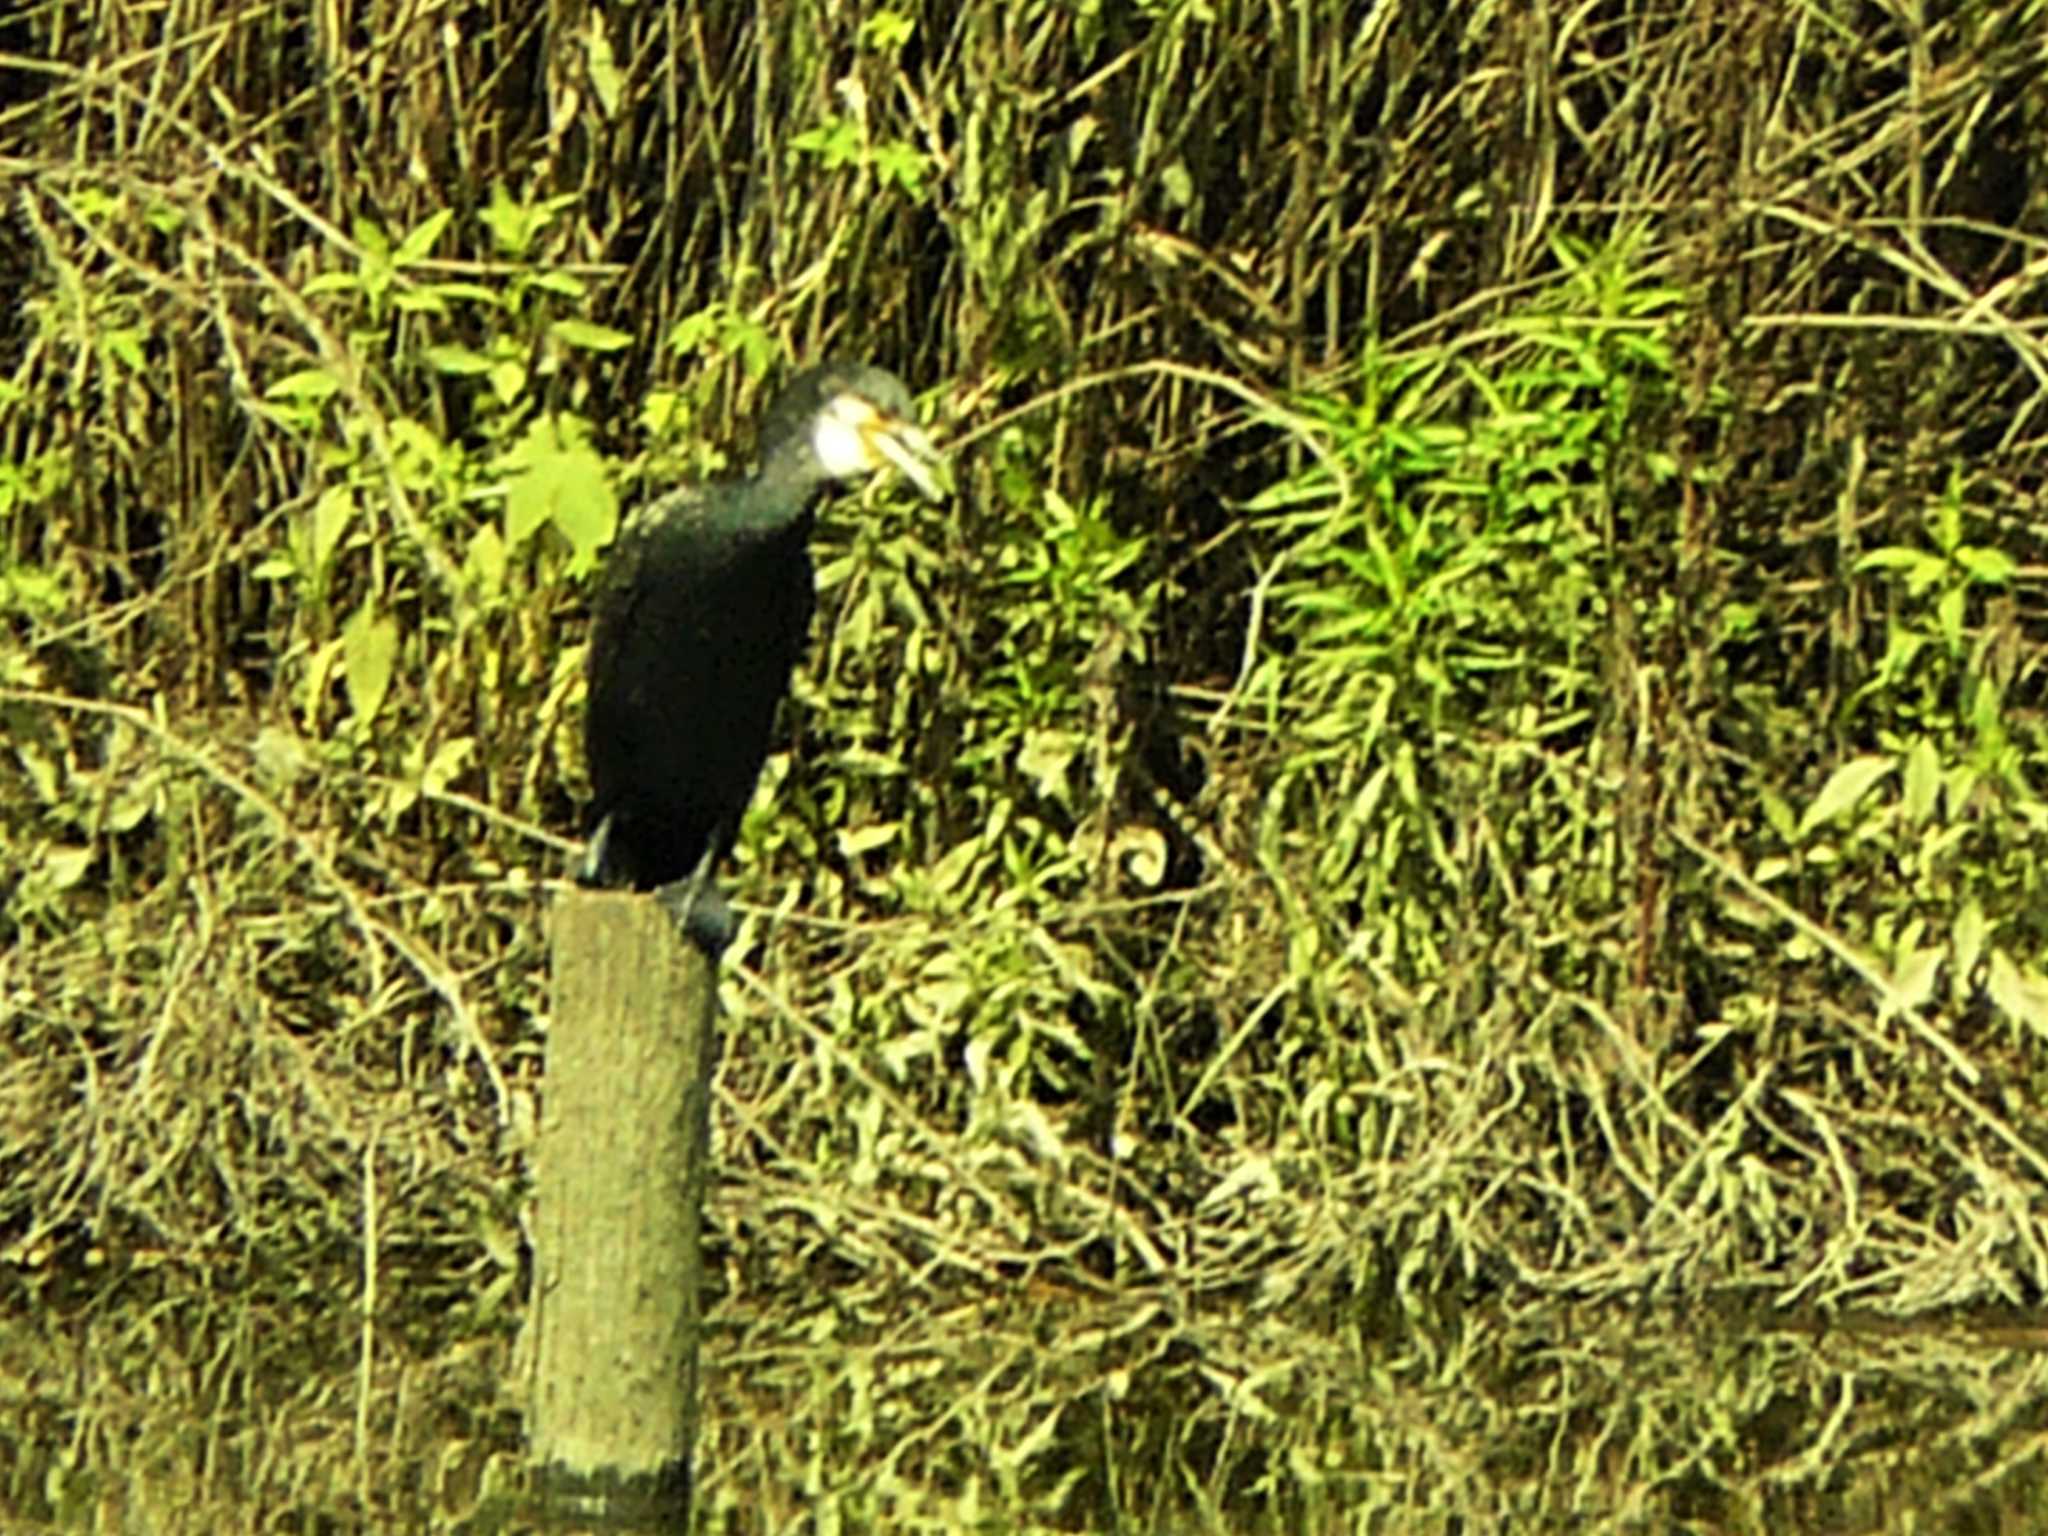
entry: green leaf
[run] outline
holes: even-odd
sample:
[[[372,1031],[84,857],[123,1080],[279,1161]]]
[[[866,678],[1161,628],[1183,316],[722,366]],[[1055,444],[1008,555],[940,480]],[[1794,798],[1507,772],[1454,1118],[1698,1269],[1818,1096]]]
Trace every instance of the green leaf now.
[[[1889,987],[1883,1003],[1886,1011],[1918,1010],[1931,998],[1945,951],[1942,946],[1935,945],[1907,950],[1900,955],[1889,979]]]
[[[465,561],[465,573],[486,601],[496,598],[503,590],[508,564],[508,555],[504,541],[494,525],[485,524],[478,528],[472,537]]]
[[[1989,548],[1965,547],[1958,550],[1955,558],[1973,580],[1988,584],[2004,584],[2010,582],[2018,573],[2018,563],[2001,550]]]
[[[525,255],[537,230],[544,221],[532,207],[514,201],[501,181],[493,185],[490,202],[477,216],[490,233],[500,254],[517,259]]]
[[[135,327],[119,327],[103,331],[101,338],[102,344],[109,355],[135,372],[147,372],[147,359],[142,347],[143,334]]]
[[[427,790],[435,792],[444,791],[468,766],[475,753],[476,739],[470,736],[461,736],[443,742],[425,768],[422,777],[422,786]]]
[[[1798,833],[1794,815],[1788,802],[1772,791],[1765,789],[1759,793],[1760,806],[1768,823],[1786,843],[1792,843],[1798,841]]]
[[[605,352],[619,350],[629,345],[632,339],[631,334],[583,320],[570,318],[557,321],[550,325],[549,334],[565,345],[586,350]]]
[[[757,380],[765,376],[779,354],[778,343],[766,327],[751,317],[732,315],[724,327],[724,342],[728,349],[739,352],[748,377]]]
[[[1953,475],[1944,499],[1936,508],[1930,521],[1938,546],[1945,554],[1952,553],[1960,546],[1962,534],[1962,507],[1960,497],[1961,485]]]
[[[1921,737],[1905,756],[1902,813],[1909,826],[1923,822],[1932,812],[1939,797],[1942,781],[1939,755],[1929,738]]]
[[[2048,1038],[2048,983],[2030,968],[2017,965],[2001,950],[1994,949],[1990,954],[1987,990],[1993,1003],[2010,1018],[2022,1023],[2044,1038]]]
[[[1963,1001],[1972,982],[1972,976],[1982,955],[1988,932],[1988,925],[1981,905],[1974,898],[1967,901],[1957,915],[1951,934],[1951,952],[1952,974],[1958,1002]]]
[[[927,157],[908,144],[897,141],[892,141],[876,146],[872,162],[883,180],[897,184],[914,200],[921,200],[924,195],[926,174],[930,163]]]
[[[375,717],[388,692],[395,668],[399,635],[395,618],[377,615],[373,599],[367,597],[343,629],[344,682],[355,718],[367,722]]]
[[[444,300],[462,300],[486,304],[496,308],[504,308],[505,298],[497,291],[478,283],[463,281],[435,282],[421,290]]]
[[[1194,198],[1194,184],[1192,176],[1184,161],[1177,160],[1164,166],[1160,173],[1161,189],[1168,203],[1174,208],[1184,209],[1191,205]]]
[[[61,892],[77,885],[84,877],[94,860],[94,849],[89,846],[53,846],[44,853],[41,868],[51,892]]]
[[[588,287],[582,280],[567,272],[545,271],[531,274],[525,279],[532,287],[573,299],[580,299],[588,293]]]
[[[453,344],[428,346],[422,354],[431,367],[444,375],[467,376],[488,373],[494,365],[491,358],[470,348]]]
[[[648,392],[642,402],[639,418],[640,428],[649,435],[657,438],[677,435],[687,428],[692,418],[690,402],[680,391],[656,389]]]
[[[1801,841],[1818,826],[1853,809],[1878,782],[1894,770],[1896,763],[1892,757],[1875,755],[1856,758],[1838,767],[1831,775],[1800,821],[1794,841]]]
[[[893,10],[883,9],[875,12],[862,22],[860,32],[861,42],[870,47],[887,51],[899,50],[913,36],[914,24],[913,18]]]
[[[1015,763],[1018,771],[1033,780],[1037,793],[1044,798],[1062,801],[1069,792],[1069,771],[1085,743],[1076,733],[1053,730],[1032,730],[1027,732]]]
[[[673,324],[663,343],[664,347],[676,356],[688,356],[718,335],[722,319],[722,307],[714,304],[684,316]]]
[[[1937,626],[1952,652],[1960,652],[1965,616],[1966,588],[1957,585],[1944,593],[1937,603],[1936,612]]]
[[[858,126],[849,119],[833,116],[817,127],[794,136],[790,141],[790,149],[797,154],[812,154],[821,159],[827,169],[836,169],[859,162],[861,145]]]
[[[308,574],[318,581],[330,569],[337,547],[356,511],[354,497],[346,486],[331,486],[321,494],[313,512],[311,549],[312,569]]]
[[[502,182],[493,186],[490,204],[477,215],[490,232],[500,254],[516,259],[525,258],[537,237],[561,210],[574,204],[577,199],[575,194],[565,193],[531,204],[515,201]]]
[[[393,264],[401,267],[416,263],[426,257],[454,216],[451,209],[443,209],[430,215],[411,231],[407,235],[393,256]]]
[[[887,847],[899,839],[903,831],[903,825],[899,820],[855,829],[842,829],[836,836],[841,857],[855,861],[865,855]]]
[[[1931,564],[1938,566],[1942,563],[1938,558],[1916,548],[1897,546],[1890,546],[1868,552],[1857,561],[1854,568],[1858,571],[1877,569],[1912,569]]]
[[[605,118],[616,117],[623,91],[624,79],[617,67],[615,57],[598,10],[593,8],[589,17],[589,24],[585,39],[586,60],[589,79]]]
[[[524,391],[527,381],[527,370],[523,364],[512,360],[501,360],[493,364],[489,376],[493,393],[502,405],[512,405]]]
[[[273,382],[265,391],[265,398],[310,402],[324,401],[340,391],[340,383],[331,372],[323,368],[313,368],[291,373]]]
[[[520,471],[507,487],[506,545],[518,549],[544,525],[553,524],[572,546],[571,574],[580,574],[594,566],[597,553],[611,540],[618,523],[617,500],[601,457],[580,439],[576,424],[566,419],[544,418],[533,423],[507,460]]]

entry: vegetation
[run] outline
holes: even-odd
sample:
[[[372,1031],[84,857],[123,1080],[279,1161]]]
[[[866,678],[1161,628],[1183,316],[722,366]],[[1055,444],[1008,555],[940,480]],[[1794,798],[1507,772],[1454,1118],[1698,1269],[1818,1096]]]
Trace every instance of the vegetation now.
[[[364,7],[35,4],[0,22],[0,271],[0,1299],[0,1501],[12,1528],[189,1531],[459,1527],[508,1487],[518,1458],[525,1173],[546,1041],[544,912],[581,832],[578,732],[587,580],[624,506],[749,452],[745,424],[790,362],[857,353],[922,384],[963,490],[937,513],[886,493],[826,511],[815,655],[742,837],[718,1106],[701,1526],[771,1530],[1791,1529],[1882,1524],[1894,1445],[1933,1443],[1909,1507],[2032,1509],[2037,1366],[1982,1321],[2048,1295],[2048,930],[2036,841],[2048,826],[2038,550],[2048,449],[2048,108],[2040,0],[1967,0],[1935,16],[1850,6],[1496,8],[1207,3]],[[1813,1336],[1785,1318],[1916,1320],[1924,1331]]]

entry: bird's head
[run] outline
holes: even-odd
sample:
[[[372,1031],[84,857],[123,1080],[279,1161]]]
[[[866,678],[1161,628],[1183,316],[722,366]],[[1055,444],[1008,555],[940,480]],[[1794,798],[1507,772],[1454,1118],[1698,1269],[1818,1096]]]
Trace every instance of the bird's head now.
[[[940,473],[943,460],[916,421],[914,405],[903,382],[887,370],[865,365],[831,364],[799,375],[771,408],[763,432],[764,454],[773,454],[784,442],[802,442],[825,479],[855,481],[890,466],[898,470],[929,499],[940,500],[944,494]]]

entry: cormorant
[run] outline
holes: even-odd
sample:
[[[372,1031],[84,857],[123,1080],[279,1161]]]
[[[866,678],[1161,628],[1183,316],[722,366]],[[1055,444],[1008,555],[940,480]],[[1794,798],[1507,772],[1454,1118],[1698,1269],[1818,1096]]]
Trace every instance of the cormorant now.
[[[768,751],[774,715],[807,638],[815,593],[807,543],[816,504],[826,487],[894,465],[930,499],[939,499],[938,456],[916,423],[910,393],[896,375],[869,365],[832,363],[803,372],[786,387],[763,419],[757,473],[675,490],[634,513],[614,542],[599,578],[588,658],[587,760],[594,789],[593,832],[580,877],[585,884],[660,891],[690,936],[714,959],[731,939],[736,922],[713,877],[714,865],[730,847]]]

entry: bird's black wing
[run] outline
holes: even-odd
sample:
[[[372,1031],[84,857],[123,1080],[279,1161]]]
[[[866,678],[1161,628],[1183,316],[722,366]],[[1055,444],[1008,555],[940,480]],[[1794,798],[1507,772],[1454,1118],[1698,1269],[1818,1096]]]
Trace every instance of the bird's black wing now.
[[[725,482],[672,493],[638,511],[623,529],[599,578],[588,665],[587,755],[595,794],[593,859],[585,877],[601,884],[650,889],[685,878],[728,846],[766,755],[775,712],[807,630],[813,583],[804,541],[809,521],[799,517],[781,527],[735,526],[732,515],[740,489]]]

